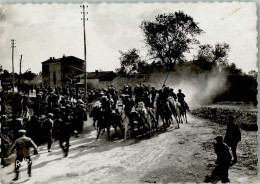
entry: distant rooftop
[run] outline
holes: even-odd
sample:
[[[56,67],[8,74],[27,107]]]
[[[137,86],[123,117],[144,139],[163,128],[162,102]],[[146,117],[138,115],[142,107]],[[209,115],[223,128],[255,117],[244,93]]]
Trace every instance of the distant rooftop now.
[[[97,71],[95,72],[88,72],[87,74],[87,78],[90,79],[99,79],[101,81],[111,81],[118,76],[117,74],[112,71]],[[84,79],[84,74],[79,74],[81,75],[77,75],[82,79]]]
[[[74,56],[66,56],[64,55],[63,57],[59,58],[55,59],[57,58],[51,57],[47,60],[41,63],[43,64],[54,63],[58,62],[62,62],[70,60],[76,60],[85,61],[81,59]]]

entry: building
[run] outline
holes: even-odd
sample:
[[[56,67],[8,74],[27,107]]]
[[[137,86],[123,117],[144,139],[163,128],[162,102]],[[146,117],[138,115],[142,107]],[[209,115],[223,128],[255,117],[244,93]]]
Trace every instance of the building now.
[[[47,61],[42,62],[42,83],[44,87],[50,86],[53,87],[57,85],[63,88],[67,86],[68,80],[68,79],[73,77],[74,76],[82,74],[84,70],[84,60],[78,58],[73,56],[65,56],[65,55],[61,58],[55,59],[54,57],[50,57]]]
[[[118,76],[117,74],[112,71],[100,71],[96,70],[95,72],[88,72],[87,75],[87,82],[88,88],[106,88],[112,84],[114,84],[113,82]],[[83,74],[74,77],[80,77],[80,81],[77,83],[75,84],[78,85],[80,87],[84,87],[84,74]]]

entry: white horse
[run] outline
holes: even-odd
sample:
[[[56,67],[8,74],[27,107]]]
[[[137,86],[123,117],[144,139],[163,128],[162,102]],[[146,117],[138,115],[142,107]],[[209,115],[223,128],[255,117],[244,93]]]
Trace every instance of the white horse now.
[[[138,112],[140,116],[140,120],[139,125],[141,125],[140,123],[144,123],[142,124],[143,128],[144,128],[144,126],[148,128],[149,134],[151,136],[153,132],[152,119],[149,113],[149,109],[146,108],[144,104],[145,103],[141,101],[141,102],[138,103],[137,112]]]
[[[95,128],[98,132],[98,125],[96,125],[96,122],[98,118],[99,117],[96,117],[100,115],[98,110],[101,109],[102,105],[100,101],[99,100],[97,101],[93,103],[92,102],[90,116],[91,117],[93,118],[93,124],[94,130]]]
[[[126,138],[129,137],[130,137],[129,131],[130,127],[130,122],[129,118],[126,114],[124,109],[125,107],[121,101],[117,101],[116,106],[116,110],[118,114],[120,119],[120,123],[121,123],[124,129],[124,140],[128,139]]]
[[[170,105],[174,118],[175,118],[178,125],[178,128],[180,128],[179,125],[181,123],[183,123],[181,111],[181,105],[180,103],[175,101],[173,97],[168,97],[168,101]]]

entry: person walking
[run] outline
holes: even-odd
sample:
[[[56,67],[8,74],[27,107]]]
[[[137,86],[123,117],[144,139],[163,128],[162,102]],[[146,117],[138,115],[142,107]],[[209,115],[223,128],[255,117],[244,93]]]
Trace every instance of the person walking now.
[[[19,176],[19,169],[22,161],[23,161],[27,162],[28,166],[28,174],[30,178],[31,176],[31,172],[32,162],[30,156],[30,147],[33,147],[34,149],[34,154],[38,154],[37,146],[36,145],[32,140],[31,138],[25,136],[26,131],[22,129],[18,131],[21,135],[21,137],[15,140],[14,144],[13,145],[10,150],[9,155],[16,149],[16,154],[17,156],[15,162],[15,171],[16,175],[14,179],[12,180],[18,180]]]
[[[43,125],[44,135],[47,141],[47,146],[48,152],[51,152],[52,139],[53,135],[53,128],[54,124],[52,119],[54,115],[51,113],[50,112],[47,116],[47,118],[43,123]]]
[[[223,138],[220,134],[219,136],[215,137],[216,143],[214,143],[214,150],[217,156],[216,164],[217,164],[212,173],[211,176],[206,176],[206,179],[203,181],[206,183],[217,183],[217,181],[215,181],[217,175],[223,184],[224,183],[230,182],[229,178],[228,177],[228,171],[230,167],[231,159],[231,154],[230,154],[228,146],[223,142]]]
[[[67,157],[69,152],[69,143],[71,135],[72,130],[71,127],[71,120],[68,118],[69,116],[66,112],[65,110],[61,112],[60,130],[59,143],[59,144],[62,149],[64,153],[64,157]]]
[[[238,125],[234,123],[234,118],[233,116],[229,116],[229,122],[227,126],[226,134],[224,140],[225,143],[230,147],[231,147],[232,154],[233,156],[232,165],[236,164],[238,160],[237,157],[236,149],[237,149],[238,142],[241,141],[241,132]]]

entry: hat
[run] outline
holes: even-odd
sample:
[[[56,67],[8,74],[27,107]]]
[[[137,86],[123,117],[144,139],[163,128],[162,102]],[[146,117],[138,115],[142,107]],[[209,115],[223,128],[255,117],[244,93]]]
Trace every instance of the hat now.
[[[223,137],[220,135],[219,135],[215,137],[215,140],[219,141],[223,141]]]
[[[83,107],[84,108],[85,107],[84,104],[80,104],[79,107]]]
[[[76,102],[80,103],[84,103],[82,99],[80,99]]]
[[[23,121],[23,119],[21,118],[17,118],[14,120],[19,121]]]
[[[25,134],[26,132],[26,130],[22,129],[18,130],[18,134],[19,133]]]
[[[53,113],[48,113],[48,117],[53,117],[54,116]]]

